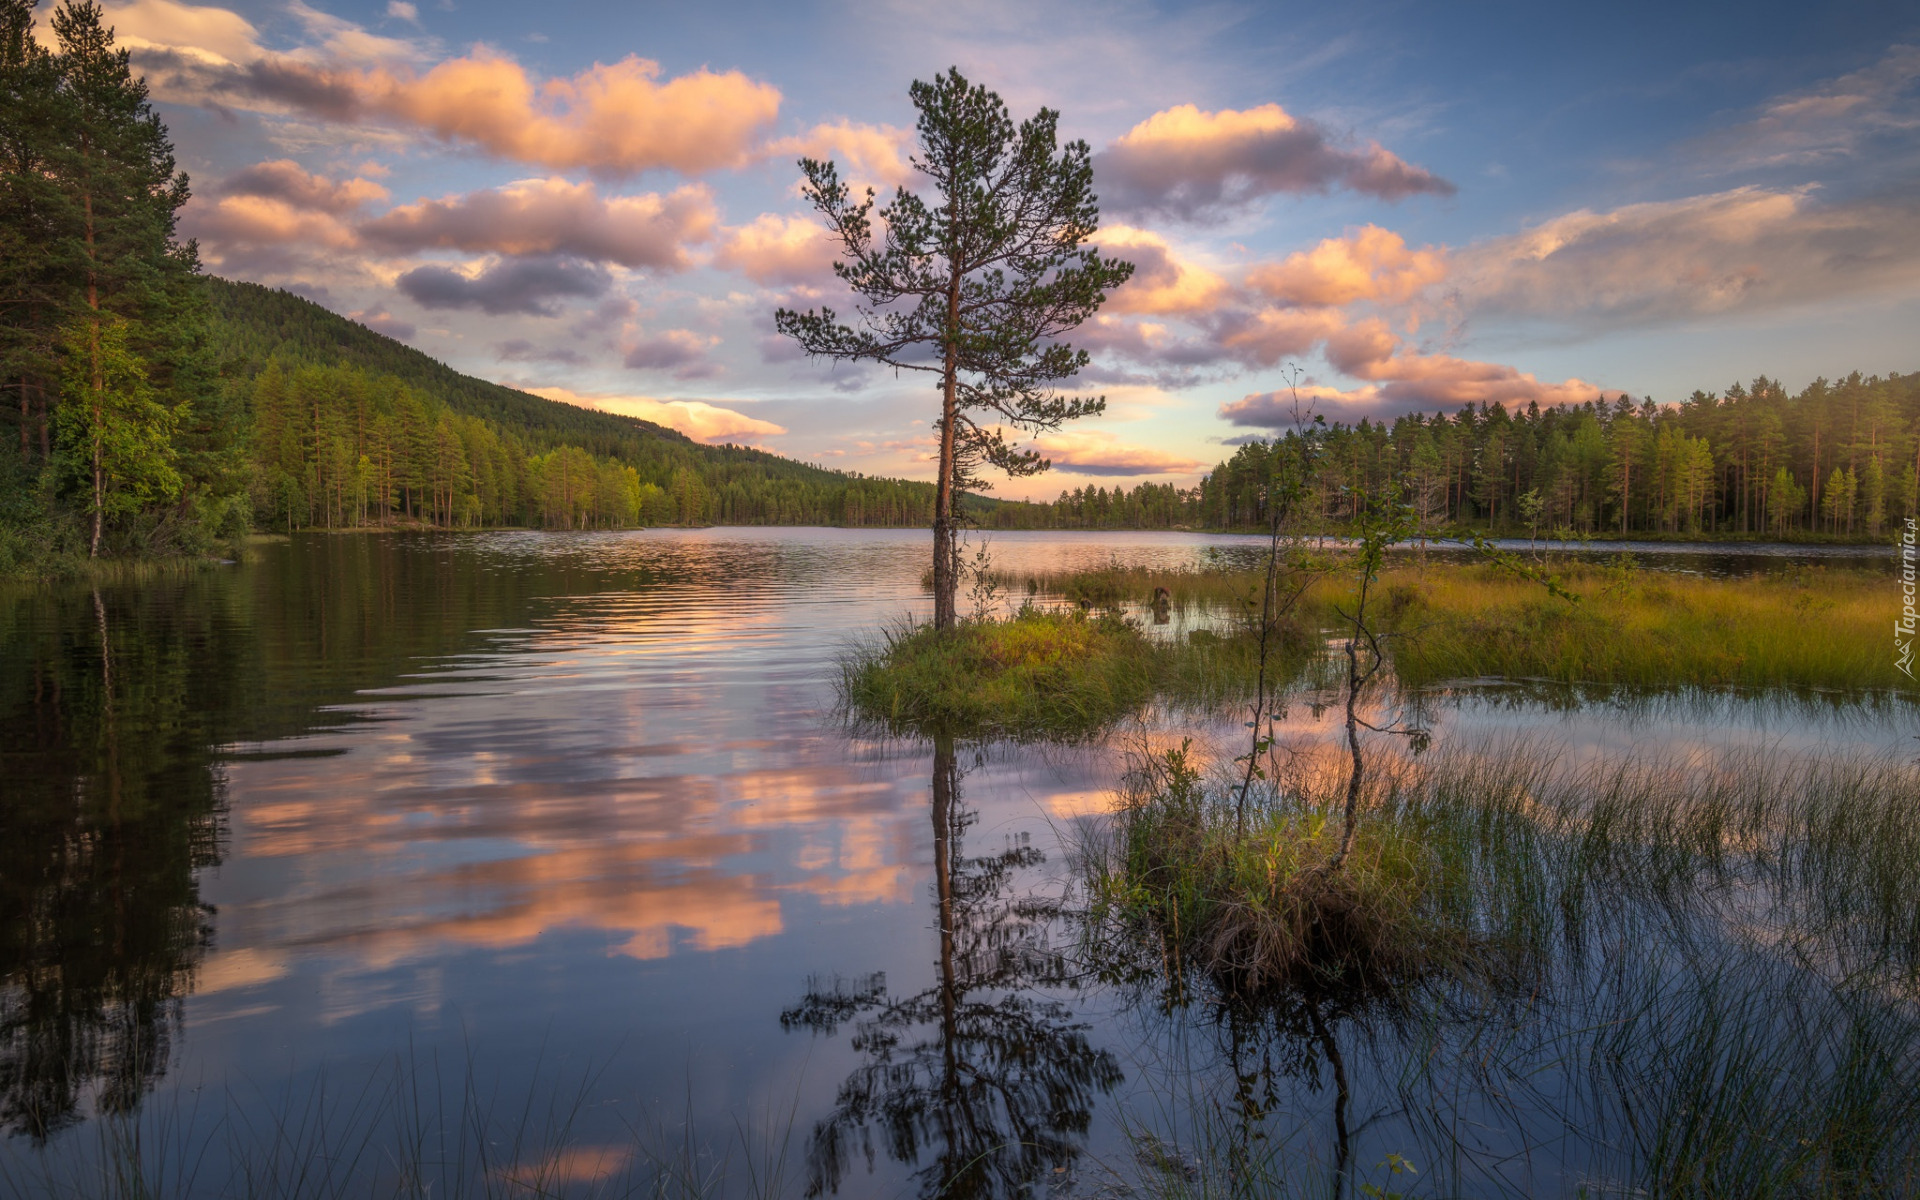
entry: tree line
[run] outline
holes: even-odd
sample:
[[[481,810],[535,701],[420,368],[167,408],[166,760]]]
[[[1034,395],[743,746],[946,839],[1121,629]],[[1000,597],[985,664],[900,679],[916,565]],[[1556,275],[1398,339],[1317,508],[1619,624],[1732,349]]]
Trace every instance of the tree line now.
[[[1835,383],[1821,378],[1794,395],[1764,376],[1720,393],[1697,391],[1677,405],[1626,397],[1513,413],[1500,404],[1466,406],[1453,416],[1413,414],[1387,422],[1331,423],[1324,428],[1306,503],[1329,528],[1353,520],[1369,497],[1396,487],[1424,526],[1461,525],[1545,533],[1883,537],[1907,517],[1920,515],[1920,372],[1869,376],[1855,372]],[[1063,492],[1054,502],[999,505],[981,523],[998,528],[1261,528],[1268,485],[1295,434],[1248,442],[1188,490],[1150,482],[1131,489],[1088,487]]]

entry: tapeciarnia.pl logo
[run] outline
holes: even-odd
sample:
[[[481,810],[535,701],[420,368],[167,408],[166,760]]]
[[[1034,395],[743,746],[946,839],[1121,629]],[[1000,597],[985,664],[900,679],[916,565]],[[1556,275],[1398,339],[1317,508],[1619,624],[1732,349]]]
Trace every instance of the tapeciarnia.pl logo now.
[[[1916,613],[1916,517],[1908,516],[1901,539],[1901,565],[1902,607],[1895,625],[1895,666],[1910,678],[1914,679],[1914,667],[1916,623],[1920,620]]]

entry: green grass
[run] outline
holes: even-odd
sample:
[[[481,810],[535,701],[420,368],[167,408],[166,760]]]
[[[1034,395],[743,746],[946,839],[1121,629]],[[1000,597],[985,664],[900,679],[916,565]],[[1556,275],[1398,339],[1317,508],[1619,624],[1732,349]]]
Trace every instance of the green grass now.
[[[852,649],[841,661],[840,693],[844,707],[857,718],[899,733],[1026,739],[1073,739],[1097,735],[1155,701],[1201,709],[1239,701],[1253,691],[1259,664],[1259,639],[1242,623],[1219,632],[1197,628],[1180,637],[1153,637],[1132,621],[1108,610],[1043,609],[1028,603],[1011,617],[964,620],[943,634],[929,625],[900,628]],[[1269,640],[1268,687],[1294,679],[1318,656],[1313,638],[1298,623],[1279,622]]]
[[[1389,650],[1395,675],[1406,686],[1425,686],[1453,680],[1503,678],[1642,688],[1728,687],[1920,694],[1920,686],[1895,669],[1890,628],[1897,610],[1898,582],[1886,571],[1816,567],[1732,580],[1561,562],[1551,567],[1577,604],[1551,594],[1544,587],[1485,564],[1438,563],[1394,565],[1379,581],[1379,627],[1392,631]],[[1212,568],[1167,571],[1112,566],[1103,570],[1008,576],[1002,583],[1097,605],[1146,604],[1157,586],[1167,588],[1177,609],[1199,608],[1239,617],[1259,601],[1260,572]],[[1338,631],[1354,597],[1337,572],[1309,588],[1294,615],[1306,628]]]
[[[940,733],[953,736],[1076,737],[1094,734],[1149,702],[1155,692],[1155,650],[1139,628],[1111,615],[1046,611],[1028,607],[1007,620],[967,620],[944,632],[927,625],[890,632],[882,643],[857,648],[841,665],[841,697],[852,712],[896,732]]]
[[[1392,573],[1386,582],[1406,597],[1393,625],[1401,634],[1392,651],[1395,672],[1403,682],[1416,686],[1449,679],[1497,676],[1650,688],[1682,686],[1920,692],[1894,665],[1889,633],[1899,592],[1891,576],[1880,572],[1815,569],[1729,581],[1640,571],[1626,576],[1588,568],[1563,572],[1565,585],[1582,600],[1571,605],[1533,584],[1481,567]]]

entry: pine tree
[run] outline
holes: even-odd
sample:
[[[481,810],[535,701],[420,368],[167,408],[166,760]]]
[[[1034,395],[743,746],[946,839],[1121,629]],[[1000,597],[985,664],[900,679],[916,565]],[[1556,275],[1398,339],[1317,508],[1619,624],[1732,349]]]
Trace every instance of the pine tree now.
[[[33,459],[36,409],[41,455],[49,453],[48,409],[50,382],[58,378],[58,330],[72,287],[62,270],[58,250],[62,205],[59,184],[51,168],[61,124],[58,69],[54,57],[33,38],[33,0],[0,0],[0,387],[7,389],[8,408],[18,408],[20,453],[23,464]]]
[[[802,159],[806,194],[828,221],[844,253],[834,270],[861,299],[859,327],[841,324],[832,310],[776,313],[776,326],[812,356],[871,361],[936,376],[940,393],[937,495],[933,524],[935,626],[945,629],[955,621],[958,568],[955,526],[957,493],[983,487],[979,469],[990,464],[1013,476],[1030,475],[1049,465],[1037,452],[1008,445],[1004,427],[1032,435],[1104,410],[1104,398],[1069,396],[1052,389],[1088,364],[1089,355],[1057,339],[1094,314],[1110,291],[1131,277],[1132,264],[1104,259],[1086,243],[1099,226],[1089,149],[1083,141],[1058,145],[1056,112],[1045,108],[1016,127],[999,96],[951,71],[911,87],[920,142],[912,164],[933,183],[933,204],[903,188],[877,213],[885,231],[876,245],[872,190],[856,203],[833,163]]]

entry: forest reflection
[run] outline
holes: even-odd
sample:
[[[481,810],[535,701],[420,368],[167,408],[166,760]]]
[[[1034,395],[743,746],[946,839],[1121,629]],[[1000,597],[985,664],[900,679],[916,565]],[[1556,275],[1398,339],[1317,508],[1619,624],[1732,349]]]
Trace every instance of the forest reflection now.
[[[913,1169],[922,1195],[984,1198],[1025,1194],[1032,1184],[1074,1162],[1092,1118],[1094,1102],[1123,1081],[1117,1059],[1107,1050],[1095,1048],[1067,1005],[1044,994],[1074,989],[1077,972],[1048,936],[1060,914],[1058,901],[1016,895],[1017,873],[1044,860],[1023,834],[996,853],[968,857],[963,840],[978,816],[962,801],[959,756],[953,738],[936,737],[930,791],[938,949],[937,982],[910,996],[892,993],[883,973],[849,983],[813,984],[799,1003],[780,1016],[783,1028],[830,1036],[850,1025],[852,1046],[865,1060],[840,1084],[832,1110],[814,1125],[808,1148],[809,1196],[836,1193],[862,1159],[870,1171],[879,1153]]]
[[[180,589],[159,588],[135,598],[96,590],[67,592],[35,601],[60,611],[28,620],[25,602],[0,606],[0,756],[8,801],[0,807],[0,1124],[39,1140],[82,1117],[89,1090],[99,1111],[132,1110],[167,1063],[183,996],[210,941],[212,913],[200,900],[195,872],[221,859],[226,805],[224,777],[209,748],[223,736],[221,690],[240,652],[221,607],[181,602]]]

